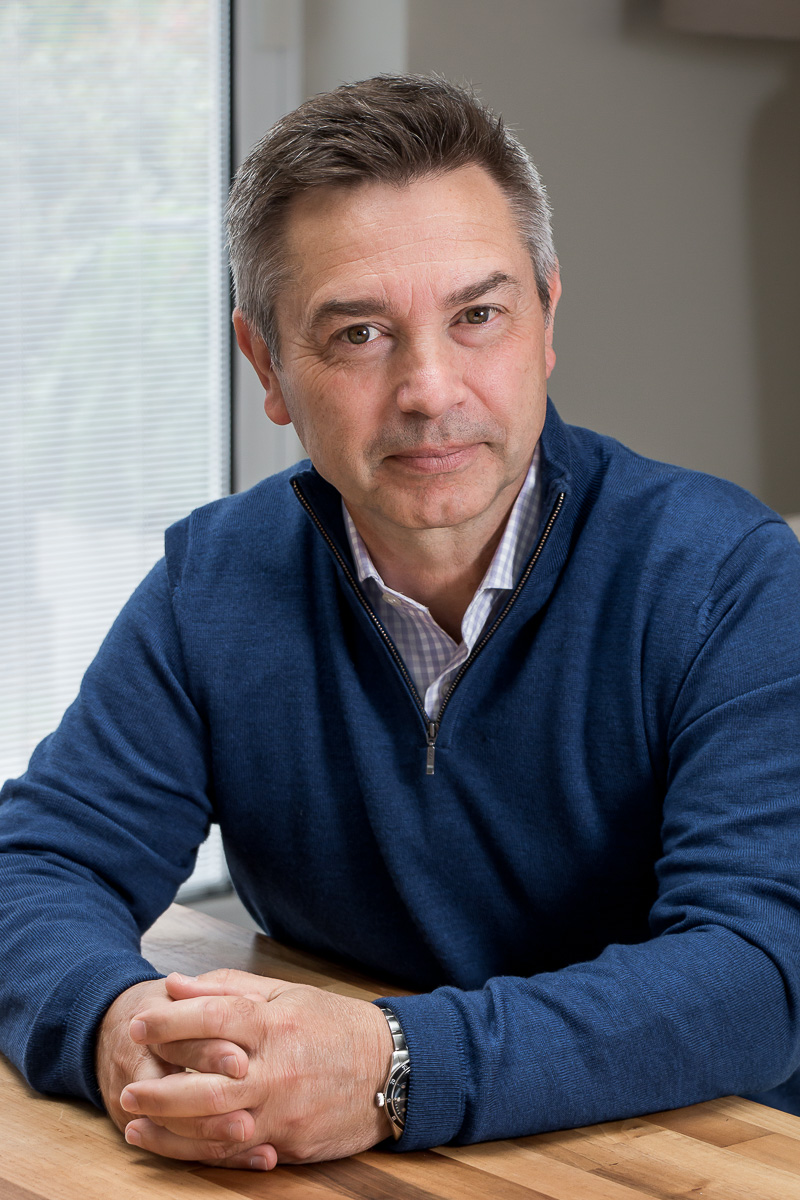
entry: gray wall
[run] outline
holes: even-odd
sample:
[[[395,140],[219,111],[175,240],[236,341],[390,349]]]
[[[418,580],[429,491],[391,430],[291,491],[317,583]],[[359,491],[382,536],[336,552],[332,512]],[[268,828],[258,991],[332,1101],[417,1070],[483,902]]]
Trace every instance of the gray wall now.
[[[800,512],[800,411],[796,346],[800,321],[800,52],[799,44],[677,34],[662,27],[654,0],[304,0],[236,0],[241,13],[237,67],[242,150],[286,107],[305,95],[382,70],[407,68],[468,81],[519,130],[551,189],[565,290],[556,325],[558,363],[550,386],[565,418],[610,433],[646,454],[732,478],[783,512]],[[256,385],[242,382],[238,397],[237,485],[245,486],[296,457],[296,439],[266,424]]]
[[[565,418],[613,434],[643,453],[732,478],[783,512],[800,511],[800,411],[796,346],[800,324],[800,53],[797,44],[680,35],[661,28],[655,3],[635,0],[409,0],[409,68],[473,81],[482,97],[514,123],[539,166],[551,193],[565,289],[556,324],[557,365],[550,390]]]

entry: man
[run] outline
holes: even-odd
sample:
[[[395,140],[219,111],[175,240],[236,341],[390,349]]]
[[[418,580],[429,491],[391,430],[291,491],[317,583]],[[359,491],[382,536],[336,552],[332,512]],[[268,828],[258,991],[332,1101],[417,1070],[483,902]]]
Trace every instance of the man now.
[[[642,459],[609,439],[563,425],[546,397],[560,284],[543,187],[520,145],[468,95],[439,80],[386,76],[315,98],[279,123],[241,167],[229,207],[238,343],[260,377],[269,418],[294,425],[312,461],[198,512],[168,531],[166,554],[125,607],[58,731],[37,749],[26,777],[7,786],[2,814],[3,1047],[38,1089],[101,1098],[129,1141],[163,1155],[258,1168],[354,1153],[396,1134],[400,1149],[497,1138],[612,1119],[744,1091],[797,1112],[800,1053],[800,546],[779,518],[733,485]],[[275,936],[391,976],[420,994],[373,1004],[235,972],[163,980],[139,955],[139,935],[171,901],[213,816],[221,825],[236,886],[251,911]]]

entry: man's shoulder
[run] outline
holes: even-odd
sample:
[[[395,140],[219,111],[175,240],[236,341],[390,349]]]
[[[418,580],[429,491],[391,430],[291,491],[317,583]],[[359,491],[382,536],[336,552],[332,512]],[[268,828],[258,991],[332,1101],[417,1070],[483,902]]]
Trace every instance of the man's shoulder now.
[[[657,544],[691,544],[701,552],[712,549],[717,553],[726,546],[731,548],[741,539],[765,524],[785,526],[781,517],[746,489],[722,477],[650,458],[609,436],[576,426],[567,426],[574,448],[573,458],[584,477],[576,483],[587,495],[591,493],[593,519],[603,523],[607,537]]]
[[[648,458],[612,439],[583,429],[568,427],[574,523],[570,531],[571,577],[581,604],[598,611],[609,628],[617,620],[622,637],[639,637],[660,648],[654,661],[668,665],[695,651],[706,635],[734,605],[739,615],[758,608],[764,622],[783,612],[795,621],[800,590],[800,543],[781,517],[746,490],[725,479]]]
[[[214,572],[235,561],[240,569],[258,571],[266,561],[277,565],[285,554],[295,554],[298,548],[298,534],[304,523],[303,511],[294,494],[291,480],[310,465],[306,460],[266,478],[245,491],[232,494],[199,507],[169,527],[165,535],[165,549],[168,570],[173,587],[188,567]]]

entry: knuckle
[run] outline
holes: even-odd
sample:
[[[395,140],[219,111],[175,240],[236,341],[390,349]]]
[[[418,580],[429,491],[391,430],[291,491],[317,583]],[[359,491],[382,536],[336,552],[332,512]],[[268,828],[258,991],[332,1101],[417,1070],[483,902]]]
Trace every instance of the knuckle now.
[[[234,969],[225,967],[227,968],[220,968],[204,973],[197,977],[201,980],[216,983],[224,986],[227,984],[235,984],[241,972]]]
[[[231,1099],[225,1085],[211,1076],[208,1081],[209,1097],[209,1102],[212,1112],[216,1114],[223,1114],[231,1110]]]
[[[302,1039],[301,1028],[297,1018],[292,1014],[282,1018],[280,1028],[280,1034],[285,1044],[291,1049],[296,1050]]]
[[[199,1140],[211,1142],[224,1142],[226,1138],[226,1133],[224,1126],[219,1117],[206,1117],[197,1120],[194,1124],[193,1132],[195,1137]]]
[[[252,1000],[246,996],[241,995],[229,998],[231,1002],[231,1007],[236,1016],[242,1019],[247,1020],[252,1019],[254,1012],[254,1005]]]
[[[291,1152],[299,1158],[307,1152],[309,1144],[308,1123],[298,1113],[290,1114],[286,1113],[282,1122],[282,1139],[287,1146],[291,1147]]]
[[[296,1053],[292,1052],[290,1048],[285,1048],[279,1067],[279,1073],[281,1088],[286,1091],[292,1090],[302,1081],[303,1073]]]
[[[207,997],[202,1007],[201,1012],[202,1033],[206,1037],[211,1037],[218,1031],[225,1028],[228,1012],[228,1006],[223,997]]]
[[[222,1142],[216,1141],[207,1141],[204,1148],[199,1156],[204,1158],[208,1158],[214,1161],[219,1161],[227,1158],[230,1154],[230,1150],[229,1146]]]
[[[317,1141],[307,1136],[300,1136],[292,1143],[292,1155],[299,1163],[314,1161],[319,1157],[319,1146]]]

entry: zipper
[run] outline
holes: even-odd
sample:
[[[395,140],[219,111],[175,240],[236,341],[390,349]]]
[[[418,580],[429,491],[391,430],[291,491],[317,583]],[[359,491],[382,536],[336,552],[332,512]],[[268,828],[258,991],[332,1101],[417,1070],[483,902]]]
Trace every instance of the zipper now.
[[[435,774],[435,758],[436,742],[443,714],[455,690],[469,666],[473,663],[507,615],[528,579],[542,552],[566,498],[566,492],[560,492],[535,550],[508,601],[488,630],[483,634],[457,672],[442,700],[436,719],[431,720],[403,661],[392,640],[366,599],[346,561],[340,553],[301,490],[295,479],[291,479],[291,484],[296,495],[330,548],[359,600],[398,666],[425,724],[427,741],[426,756],[426,776]]]
[[[435,772],[435,744],[438,731],[438,721],[428,721],[426,765],[426,775],[433,775]]]
[[[340,553],[301,490],[295,479],[291,479],[291,485],[302,505],[309,515],[334,555],[356,595],[394,659],[410,691],[414,701],[426,725],[430,725],[430,720],[414,683],[410,676],[403,660],[390,637],[361,590],[347,562]]]

